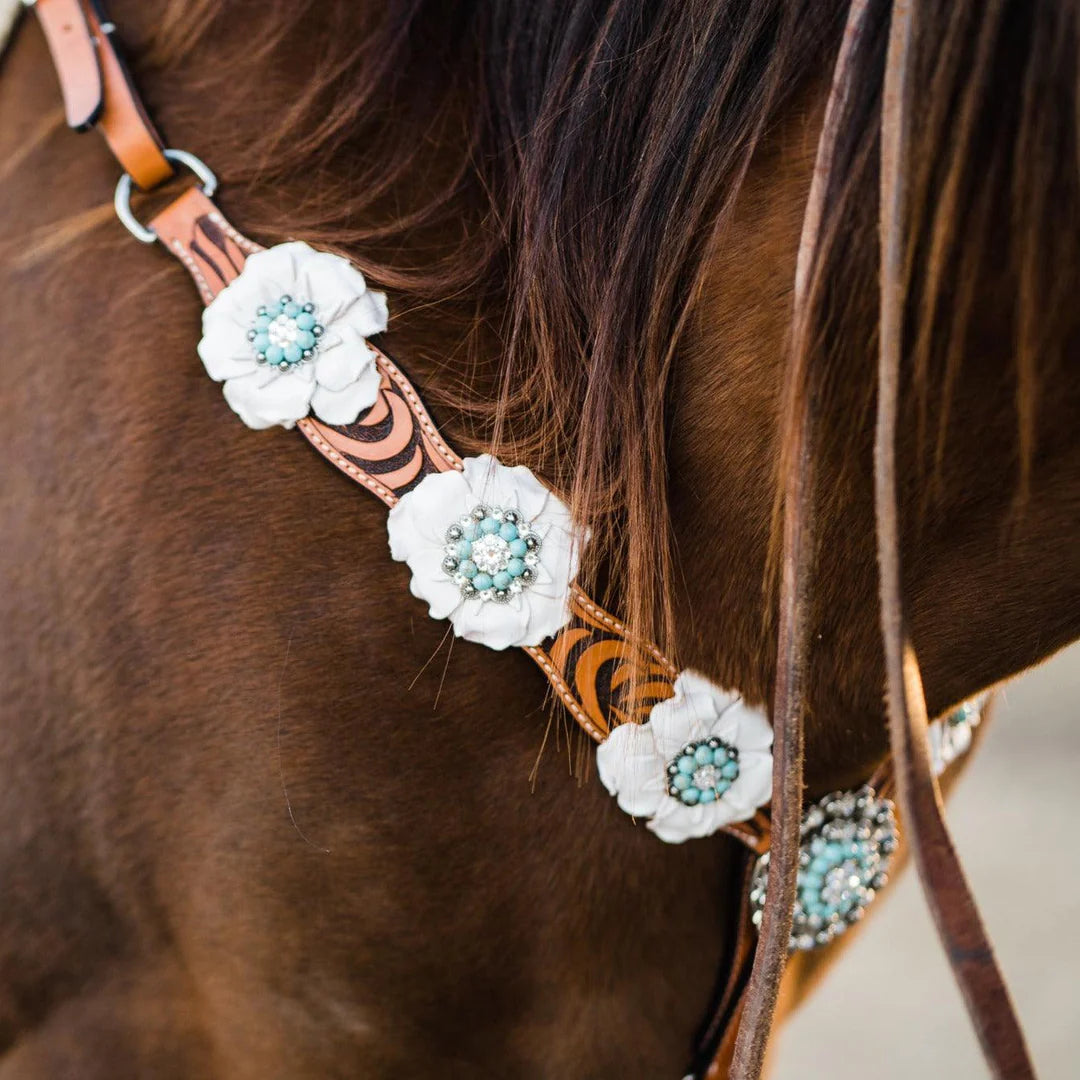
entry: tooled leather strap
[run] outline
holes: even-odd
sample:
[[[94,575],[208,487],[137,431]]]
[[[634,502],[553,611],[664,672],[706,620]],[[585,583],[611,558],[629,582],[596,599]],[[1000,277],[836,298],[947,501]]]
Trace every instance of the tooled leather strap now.
[[[174,169],[164,155],[162,143],[133,88],[126,68],[112,40],[113,29],[96,0],[36,0],[33,7],[44,32],[59,79],[69,126],[80,131],[98,128],[124,170],[142,190],[150,190],[173,175]]]
[[[646,720],[653,704],[672,696],[676,669],[655,646],[632,640],[623,624],[576,587],[571,590],[569,621],[556,636],[526,650],[543,672],[559,698],[589,737],[601,743],[615,723]],[[443,439],[414,388],[394,360],[376,348],[376,362],[382,377],[375,404],[350,425],[330,426],[309,417],[296,425],[308,441],[340,471],[391,507],[430,473],[462,469],[462,461]],[[190,273],[205,304],[239,274],[248,255],[261,249],[231,226],[214,203],[199,190],[192,187],[151,220],[149,228]],[[743,824],[735,834],[746,843],[755,843],[756,835]]]
[[[926,705],[918,664],[904,623],[896,455],[900,368],[903,343],[905,248],[905,167],[912,88],[911,66],[912,10],[909,0],[895,0],[891,17],[882,108],[880,238],[882,253],[877,421],[875,444],[875,509],[890,738],[907,835],[938,932],[993,1076],[999,1080],[1033,1080],[1035,1075],[1024,1036],[943,817],[943,807],[928,747]]]

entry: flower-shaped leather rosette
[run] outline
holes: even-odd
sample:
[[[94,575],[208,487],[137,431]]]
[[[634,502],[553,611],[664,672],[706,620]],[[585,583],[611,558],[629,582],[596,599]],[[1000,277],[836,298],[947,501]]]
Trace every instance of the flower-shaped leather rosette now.
[[[411,593],[428,603],[432,618],[450,618],[457,636],[500,650],[508,647],[536,645],[557,632],[569,619],[571,586],[578,569],[580,550],[586,537],[575,527],[568,508],[525,467],[506,467],[487,454],[463,460],[463,469],[429,475],[391,509],[387,522],[392,558],[406,562],[412,572]]]
[[[647,827],[663,840],[672,844],[709,835],[726,825],[749,819],[771,797],[773,732],[763,711],[748,707],[739,696],[723,690],[698,673],[684,670],[674,682],[675,696],[654,706],[646,724],[623,723],[615,728],[596,752],[599,778],[627,814],[648,819]]]
[[[302,242],[289,242],[249,256],[239,276],[219,293],[203,313],[203,335],[197,350],[211,379],[224,383],[224,399],[249,427],[259,429],[277,425],[291,427],[311,411],[328,424],[349,424],[375,402],[381,377],[366,339],[386,329],[388,314],[385,294],[369,290],[362,274],[344,258],[314,249]]]

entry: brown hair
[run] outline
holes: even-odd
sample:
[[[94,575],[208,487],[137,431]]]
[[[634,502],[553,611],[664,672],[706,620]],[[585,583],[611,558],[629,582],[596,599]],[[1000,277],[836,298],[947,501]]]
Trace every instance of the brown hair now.
[[[493,366],[476,350],[455,376],[425,390],[470,417],[477,443],[537,461],[596,531],[593,569],[609,560],[620,566],[618,597],[608,599],[639,632],[672,649],[673,558],[666,508],[667,386],[674,354],[755,148],[783,107],[830,68],[847,4],[806,0],[697,0],[645,5],[635,0],[486,0],[482,4],[411,0],[358,15],[350,4],[322,5],[319,19],[307,19],[310,3],[262,4],[246,49],[257,58],[298,28],[320,35],[321,67],[307,78],[293,107],[253,134],[234,180],[318,176],[321,162],[346,152],[356,164],[347,189],[312,183],[319,196],[289,212],[290,230],[343,248],[378,281],[417,306],[437,302],[496,325],[503,348]],[[932,498],[946,462],[950,394],[960,366],[987,332],[1014,341],[1019,493],[1023,493],[1036,452],[1038,388],[1075,341],[1080,226],[1077,121],[1078,4],[1071,0],[923,0],[916,7],[913,74],[920,111],[906,167],[910,200],[906,311],[912,360],[905,375],[912,422],[921,434],[924,501]],[[856,88],[844,111],[806,303],[802,364],[826,414],[832,386],[860,379],[871,411],[876,333],[878,137],[889,2],[872,3],[856,60]],[[174,63],[224,16],[218,4],[176,1],[159,24],[156,56]],[[445,150],[442,173],[417,181],[418,148],[396,136],[416,119]],[[417,201],[399,206],[393,189],[407,175]],[[235,70],[251,72],[253,94],[267,73],[250,61]],[[411,266],[394,258],[408,236]],[[972,322],[993,304],[992,324]]]

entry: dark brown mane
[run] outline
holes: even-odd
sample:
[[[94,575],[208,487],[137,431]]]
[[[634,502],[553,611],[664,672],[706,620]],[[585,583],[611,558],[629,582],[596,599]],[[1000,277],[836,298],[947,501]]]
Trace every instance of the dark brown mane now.
[[[464,325],[471,311],[500,312],[501,358],[493,365],[472,356],[473,379],[447,381],[427,393],[472,416],[477,444],[499,444],[540,460],[590,522],[607,524],[593,558],[621,567],[619,607],[640,631],[672,647],[673,555],[666,515],[668,384],[671,361],[761,135],[834,48],[845,5],[769,0],[688,3],[658,8],[582,0],[573,3],[409,4],[386,8],[373,26],[360,28],[345,4],[337,26],[324,19],[319,70],[300,74],[296,104],[225,148],[229,181],[312,178],[310,202],[289,212],[288,229],[346,249],[375,278],[417,304],[456,302]],[[1017,422],[1015,482],[1023,493],[1037,444],[1039,374],[1058,366],[1076,330],[1078,208],[1075,111],[1076,6],[965,2],[920,5],[915,46],[922,117],[908,163],[914,202],[908,306],[914,349],[912,406],[920,466],[942,495],[957,370],[987,332],[1014,340]],[[875,335],[877,135],[887,4],[877,4],[859,66],[861,89],[846,120],[809,302],[815,379],[827,399],[831,381],[862,379],[869,412]],[[236,8],[177,2],[162,21],[153,55],[163,65],[181,64],[191,48]],[[430,164],[421,147],[395,138],[397,116],[425,115],[434,140],[458,149],[425,184],[426,200],[401,207],[394,186]],[[306,26],[306,4],[260,5],[256,36],[243,47],[261,56]],[[358,162],[347,189],[319,183],[320,167],[338,151]],[[970,326],[972,312],[992,292],[999,325]],[[266,71],[252,63],[232,93],[257,95]],[[466,130],[451,131],[464,96],[475,101]],[[472,339],[467,327],[448,341],[459,358]],[[411,266],[394,258],[407,237]]]

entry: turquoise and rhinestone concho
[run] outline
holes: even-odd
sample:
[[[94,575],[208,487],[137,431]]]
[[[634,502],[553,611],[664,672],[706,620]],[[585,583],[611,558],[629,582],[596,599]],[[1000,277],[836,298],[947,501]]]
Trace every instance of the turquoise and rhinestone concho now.
[[[323,328],[317,321],[315,305],[310,302],[295,301],[290,295],[284,295],[275,304],[259,306],[247,336],[260,365],[265,364],[285,371],[314,357]]]
[[[806,951],[828,943],[861,918],[886,880],[890,861],[898,843],[894,805],[890,800],[878,797],[872,788],[866,786],[854,792],[836,792],[826,796],[808,809],[802,821],[796,904],[789,949]],[[750,895],[753,923],[760,926],[765,901],[769,854],[761,855],[753,872]]]
[[[459,587],[463,597],[505,603],[531,586],[536,578],[542,539],[517,508],[491,507],[481,504],[448,527],[442,569]]]
[[[710,803],[721,797],[737,779],[740,771],[738,750],[717,737],[712,737],[705,740],[689,743],[684,747],[679,755],[670,761],[667,767],[668,794],[689,806]]]

